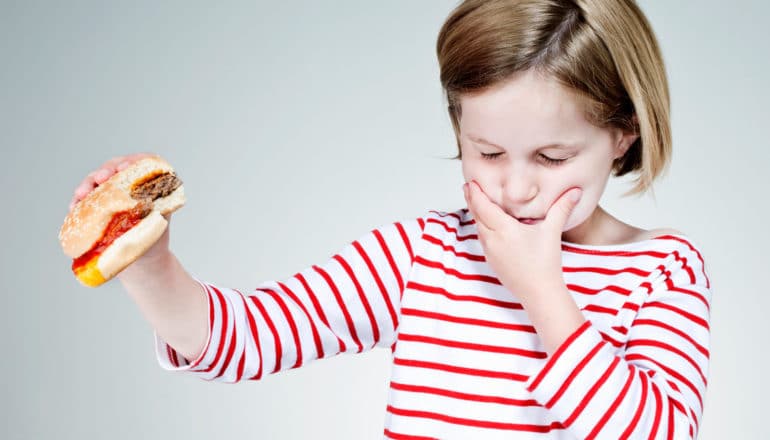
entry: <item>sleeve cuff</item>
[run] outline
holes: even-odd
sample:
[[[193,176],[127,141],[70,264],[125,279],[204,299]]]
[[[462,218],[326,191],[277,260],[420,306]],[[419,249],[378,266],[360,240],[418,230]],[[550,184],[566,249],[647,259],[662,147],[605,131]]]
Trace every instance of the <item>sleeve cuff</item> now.
[[[606,356],[614,359],[611,348],[607,347],[607,343],[593,326],[590,320],[586,320],[581,326],[577,328],[547,360],[540,370],[533,373],[525,384],[526,388],[539,403],[550,409],[558,402],[559,406],[575,407],[577,403],[571,400],[583,398],[587,389],[592,385],[585,380],[592,378],[594,374],[579,374],[588,368],[593,368],[597,366],[596,362]]]
[[[154,329],[153,333],[155,344],[155,351],[157,362],[164,370],[173,371],[193,371],[204,368],[203,360],[209,357],[213,332],[213,320],[212,307],[214,298],[210,289],[201,281],[196,278],[194,278],[201,286],[207,297],[208,310],[207,311],[209,329],[207,339],[204,348],[199,357],[191,362],[189,361],[161,338]]]

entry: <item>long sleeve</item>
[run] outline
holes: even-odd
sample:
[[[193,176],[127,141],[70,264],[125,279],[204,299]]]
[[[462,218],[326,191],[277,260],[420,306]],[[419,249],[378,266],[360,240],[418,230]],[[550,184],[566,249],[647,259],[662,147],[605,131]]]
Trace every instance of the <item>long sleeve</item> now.
[[[232,383],[244,380],[258,380],[268,374],[299,367],[313,360],[325,358],[341,353],[359,353],[377,346],[390,347],[395,343],[400,311],[400,300],[414,260],[415,248],[421,237],[425,222],[421,217],[384,225],[369,232],[345,246],[322,265],[313,265],[282,281],[273,280],[265,281],[249,292],[223,287],[196,279],[207,291],[209,335],[204,351],[193,362],[185,359],[155,333],[156,358],[163,369],[177,371],[187,371],[203,379]]]
[[[562,425],[578,438],[623,439],[696,439],[703,410],[709,363],[711,289],[700,252],[683,239],[681,246],[674,250],[658,268],[652,282],[643,284],[648,293],[629,329],[625,345],[618,348],[605,339],[589,320],[572,333],[528,380],[526,385],[537,401],[548,409]]]

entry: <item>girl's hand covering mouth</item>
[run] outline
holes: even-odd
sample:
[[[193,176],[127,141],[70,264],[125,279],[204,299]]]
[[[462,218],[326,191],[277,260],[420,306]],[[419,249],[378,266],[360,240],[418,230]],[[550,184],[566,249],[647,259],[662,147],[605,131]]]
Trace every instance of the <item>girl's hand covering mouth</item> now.
[[[466,203],[476,222],[479,238],[487,261],[502,284],[523,301],[531,294],[544,286],[558,286],[564,283],[562,272],[561,241],[563,228],[582,194],[581,188],[571,188],[563,193],[549,209],[544,219],[538,221],[518,220],[504,212],[500,207],[490,200],[477,182],[473,180],[463,186]]]

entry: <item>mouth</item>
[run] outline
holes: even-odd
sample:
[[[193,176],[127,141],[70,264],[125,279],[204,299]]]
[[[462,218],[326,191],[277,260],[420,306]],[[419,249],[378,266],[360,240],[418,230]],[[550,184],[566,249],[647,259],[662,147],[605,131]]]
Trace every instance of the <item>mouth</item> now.
[[[529,225],[536,224],[542,221],[544,219],[542,218],[523,218],[513,217],[521,223]]]

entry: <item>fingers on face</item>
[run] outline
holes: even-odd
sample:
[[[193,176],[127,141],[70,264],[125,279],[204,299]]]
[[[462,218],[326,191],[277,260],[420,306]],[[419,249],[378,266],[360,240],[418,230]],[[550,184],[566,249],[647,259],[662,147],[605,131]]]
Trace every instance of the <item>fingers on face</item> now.
[[[492,230],[492,226],[490,223],[492,215],[491,209],[495,207],[490,205],[489,201],[484,199],[486,196],[475,181],[471,181],[469,184],[469,191],[468,195],[469,199],[469,206],[473,204],[472,210],[479,226],[483,227],[487,230]]]

